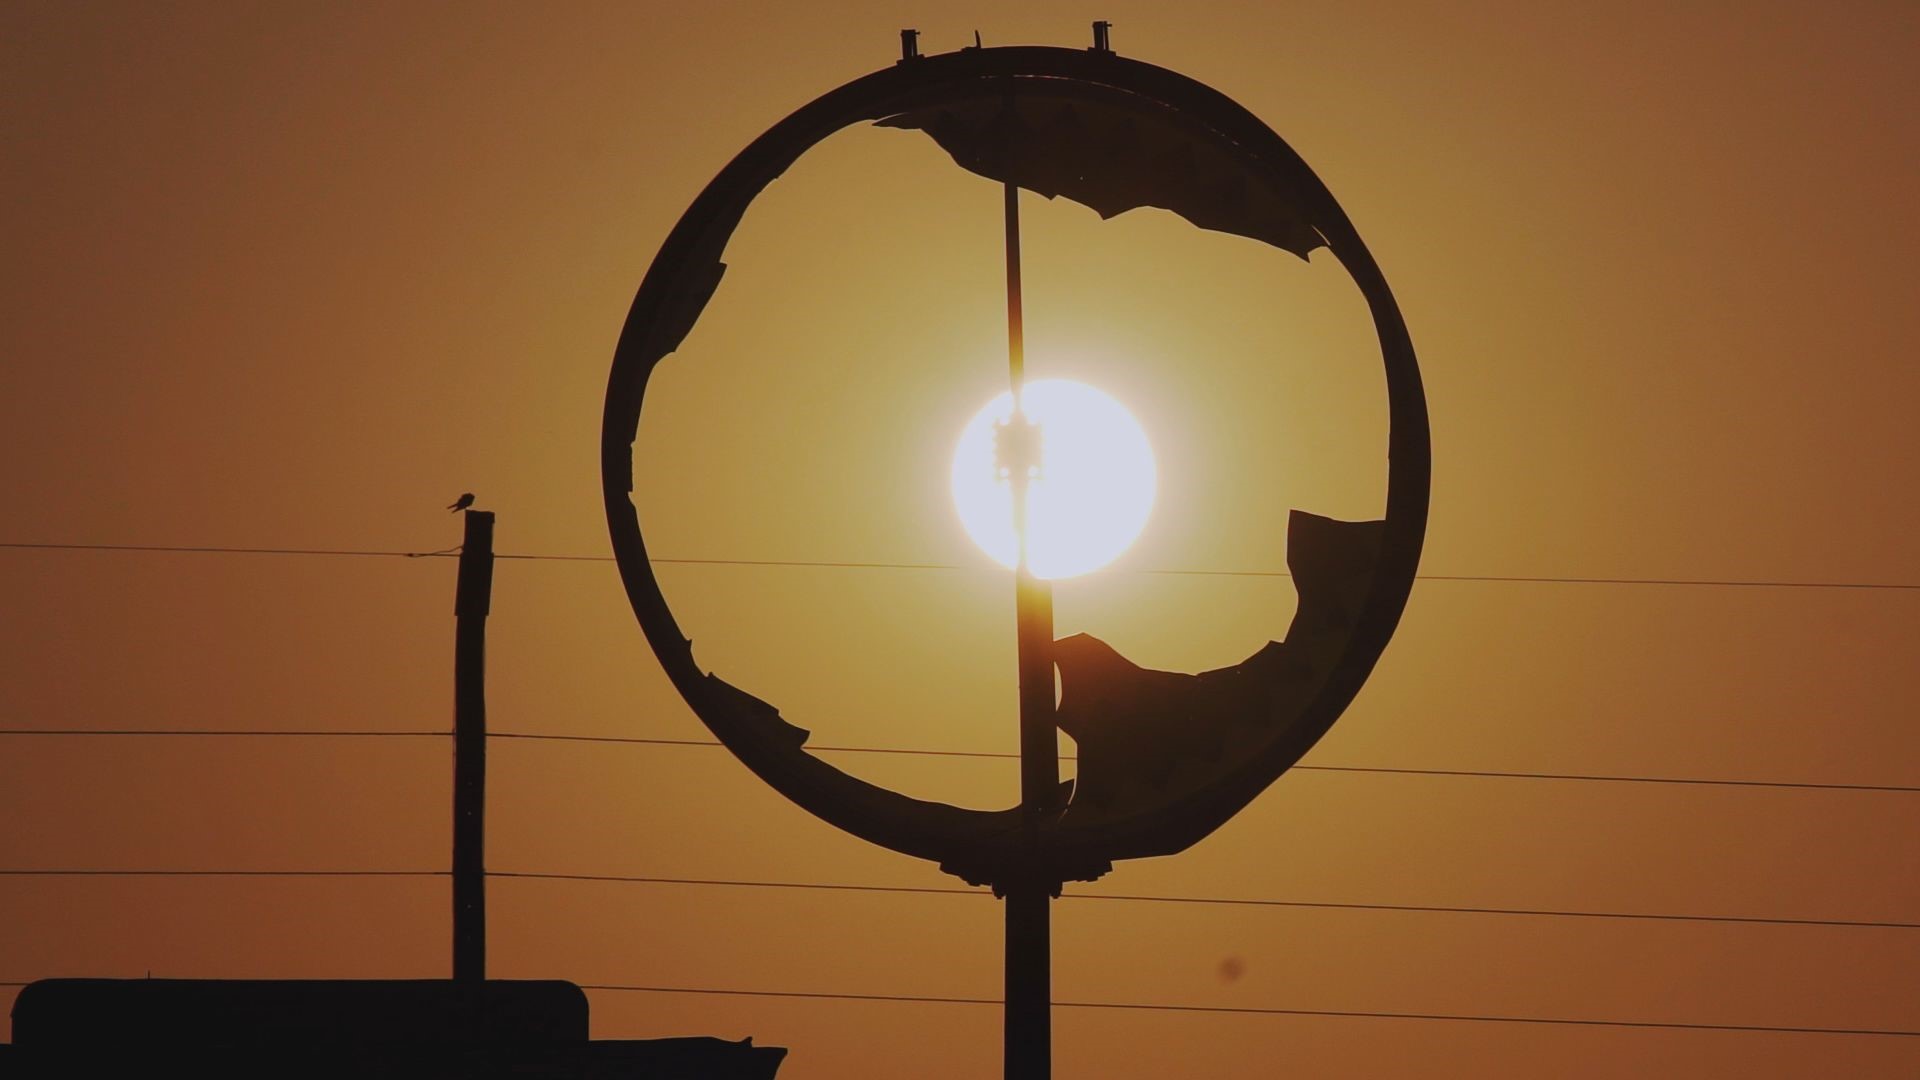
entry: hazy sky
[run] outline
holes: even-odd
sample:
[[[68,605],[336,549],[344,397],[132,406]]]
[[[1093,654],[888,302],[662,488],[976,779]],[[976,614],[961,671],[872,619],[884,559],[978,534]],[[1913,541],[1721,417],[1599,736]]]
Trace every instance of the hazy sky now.
[[[927,53],[971,42],[1086,45],[1090,19],[1110,18],[1117,50],[1211,82],[1270,123],[1327,181],[1392,281],[1423,362],[1435,436],[1427,574],[1914,584],[1920,301],[1909,259],[1920,246],[1920,9],[1910,4],[966,4],[716,5],[12,4],[0,9],[0,542],[436,551],[460,540],[444,504],[473,489],[510,553],[605,554],[596,444],[606,370],[628,303],[672,222],[737,149],[808,98],[894,60],[899,27],[918,26]],[[768,189],[732,241],[726,284],[649,392],[636,494],[657,556],[958,564],[945,572],[663,565],[660,577],[701,660],[833,746],[1013,749],[1012,584],[967,542],[946,499],[946,457],[964,421],[1005,383],[998,192],[914,132],[856,128],[829,140]],[[1382,377],[1362,305],[1340,270],[1144,210],[1115,218],[1027,198],[1028,341],[1034,373],[1094,381],[1133,407],[1160,454],[1161,500],[1139,544],[1110,571],[1060,589],[1060,632],[1095,631],[1147,665],[1193,671],[1236,662],[1284,631],[1294,600],[1287,580],[1150,575],[1146,569],[1278,570],[1287,509],[1376,517],[1384,490]],[[1920,591],[1423,581],[1370,685],[1307,764],[1920,786]],[[1201,846],[1070,892],[1920,923],[1920,794],[1299,771]],[[1860,1029],[1920,1030],[1920,930],[1146,903],[1067,898],[1054,907],[1057,1000]],[[0,727],[441,731],[451,716],[452,560],[0,550]],[[435,870],[447,864],[448,743],[438,738],[0,737],[0,868]],[[636,986],[972,997],[999,995],[1000,908],[989,898],[496,878],[491,887],[493,974]],[[1190,1074],[1445,1077],[1914,1076],[1920,1038],[1058,1008],[1059,1077]],[[450,967],[445,879],[0,877],[0,982],[53,976],[440,977]],[[492,748],[489,866],[504,871],[944,887],[954,878],[841,835],[780,800],[717,748],[500,740]],[[610,563],[510,561],[496,572],[489,718],[501,732],[707,739],[647,652]],[[712,1034],[792,1047],[783,1078],[995,1075],[996,1007],[607,991],[592,995],[599,1036]],[[1014,799],[1010,762],[848,753],[843,767],[915,794],[989,807]]]

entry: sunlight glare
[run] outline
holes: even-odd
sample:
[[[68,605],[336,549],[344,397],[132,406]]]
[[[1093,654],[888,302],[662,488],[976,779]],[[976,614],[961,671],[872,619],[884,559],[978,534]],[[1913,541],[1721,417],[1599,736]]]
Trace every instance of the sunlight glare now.
[[[1049,379],[1031,382],[1024,387],[1024,412],[1041,430],[1040,471],[1028,491],[1029,559],[1035,576],[1050,579],[1067,578],[1099,569],[1121,554],[1141,532],[1154,501],[1157,481],[1156,464],[1144,430],[1122,404],[1095,388],[1069,380]],[[965,425],[955,450],[950,481],[954,502],[968,536],[997,562],[1014,569],[1019,556],[1009,479],[997,475],[995,459],[995,424],[1012,418],[1012,394],[1005,391],[989,402]]]

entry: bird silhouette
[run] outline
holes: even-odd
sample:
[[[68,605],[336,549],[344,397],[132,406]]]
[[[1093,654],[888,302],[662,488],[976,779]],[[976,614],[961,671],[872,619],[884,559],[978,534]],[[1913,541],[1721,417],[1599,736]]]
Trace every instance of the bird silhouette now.
[[[475,501],[475,494],[468,492],[460,495],[456,501],[447,508],[450,512],[456,512],[464,510],[472,506]]]

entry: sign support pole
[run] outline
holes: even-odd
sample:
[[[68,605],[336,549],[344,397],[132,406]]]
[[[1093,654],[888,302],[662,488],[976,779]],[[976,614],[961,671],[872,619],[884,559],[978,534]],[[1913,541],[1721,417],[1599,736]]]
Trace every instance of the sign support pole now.
[[[1000,433],[1002,440],[1016,440],[1021,452],[1001,455],[1007,461],[1015,530],[1020,544],[1016,581],[1021,782],[1021,804],[1029,830],[1057,809],[1059,782],[1052,651],[1053,609],[1051,583],[1034,576],[1028,563],[1027,508],[1031,465],[1038,461],[1038,436],[1023,411],[1024,354],[1018,186],[1004,184],[1009,345],[1013,414]],[[1004,1074],[1007,1080],[1048,1080],[1051,1074],[1050,901],[1059,888],[1028,866],[1017,880],[995,883],[1006,903],[1004,1033]]]

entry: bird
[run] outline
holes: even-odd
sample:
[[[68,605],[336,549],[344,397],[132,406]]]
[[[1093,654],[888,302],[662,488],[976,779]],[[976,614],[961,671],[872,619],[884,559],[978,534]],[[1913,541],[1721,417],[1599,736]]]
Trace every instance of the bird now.
[[[456,512],[464,510],[472,506],[475,501],[475,496],[471,491],[460,495],[456,501],[446,508],[451,512]]]

